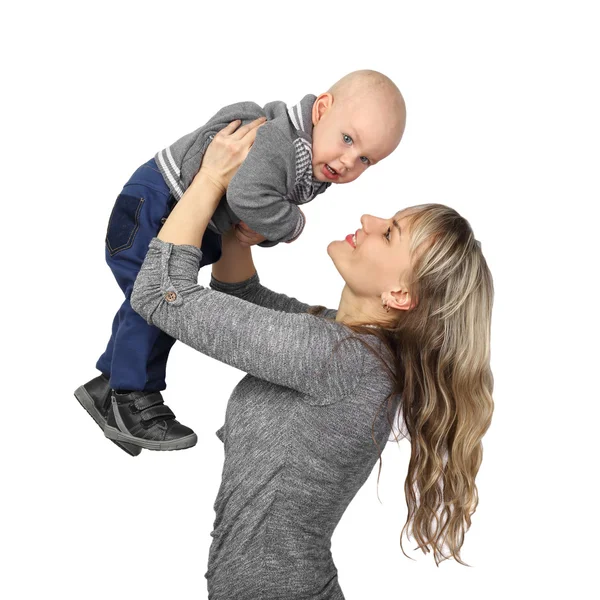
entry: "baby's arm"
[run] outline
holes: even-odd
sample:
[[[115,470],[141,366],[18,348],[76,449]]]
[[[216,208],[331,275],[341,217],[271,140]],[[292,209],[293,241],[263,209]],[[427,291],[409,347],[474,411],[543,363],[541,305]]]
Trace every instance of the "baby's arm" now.
[[[299,207],[284,198],[293,187],[295,182],[295,151],[293,145],[273,122],[268,122],[258,130],[255,142],[249,154],[230,183],[227,192],[227,202],[236,216],[253,230],[263,235],[268,242],[264,244],[292,241],[298,237],[304,228],[305,218]]]

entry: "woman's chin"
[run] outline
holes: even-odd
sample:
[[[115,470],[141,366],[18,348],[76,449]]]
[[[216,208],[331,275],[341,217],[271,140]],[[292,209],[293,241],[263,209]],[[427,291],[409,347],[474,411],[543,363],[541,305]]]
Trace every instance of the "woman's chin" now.
[[[333,261],[335,265],[335,255],[337,254],[336,249],[336,247],[340,242],[336,240],[331,242],[330,242],[327,247],[327,252],[330,257]]]
[[[341,250],[343,249],[343,245],[348,243],[345,241],[337,241],[337,240],[329,243],[327,247],[327,252],[339,274],[344,278],[343,270],[342,270],[340,262],[341,254]]]
[[[334,260],[334,256],[342,256],[345,252],[352,251],[353,249],[346,240],[333,240],[327,247],[327,251],[330,257]]]

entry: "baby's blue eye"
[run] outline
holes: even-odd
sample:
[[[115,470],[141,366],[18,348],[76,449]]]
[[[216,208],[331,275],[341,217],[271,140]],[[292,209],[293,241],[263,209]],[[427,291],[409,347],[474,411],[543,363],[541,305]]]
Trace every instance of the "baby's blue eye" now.
[[[363,163],[364,164],[369,164],[369,162],[370,162],[368,158],[364,156],[360,157],[360,159]]]
[[[351,144],[353,140],[352,139],[349,135],[345,134],[343,134],[343,137],[344,143],[349,144]]]

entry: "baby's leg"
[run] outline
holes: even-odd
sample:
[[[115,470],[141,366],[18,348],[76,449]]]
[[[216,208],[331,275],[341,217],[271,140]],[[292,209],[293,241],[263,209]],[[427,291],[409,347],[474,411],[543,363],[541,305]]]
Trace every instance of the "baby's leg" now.
[[[170,192],[153,159],[137,170],[126,184],[118,197],[112,210],[107,231],[105,252],[107,262],[125,296],[125,300],[114,320],[112,335],[105,352],[98,361],[97,368],[110,376],[111,387],[116,390],[159,391],[166,389],[164,375],[168,353],[175,340],[149,324],[132,310],[129,301],[135,280],[145,257],[150,240],[156,235],[169,211]],[[157,344],[161,348],[162,376],[150,381],[147,372],[148,361]]]
[[[153,159],[137,169],[117,198],[110,217],[106,239],[106,260],[126,297],[113,322],[112,335],[105,351],[97,362],[97,369],[110,379],[105,385],[111,390],[108,405],[102,404],[105,418],[104,434],[123,447],[132,444],[136,447],[160,450],[185,449],[196,444],[197,436],[192,430],[175,420],[175,415],[164,403],[161,392],[166,387],[165,374],[168,354],[175,340],[157,328],[150,325],[132,309],[129,301],[135,280],[145,257],[150,240],[156,235],[170,209],[170,192],[155,163]],[[88,390],[88,396],[93,398],[94,406],[88,407],[78,394],[78,399],[90,413],[103,402]],[[100,376],[82,387],[99,389]]]

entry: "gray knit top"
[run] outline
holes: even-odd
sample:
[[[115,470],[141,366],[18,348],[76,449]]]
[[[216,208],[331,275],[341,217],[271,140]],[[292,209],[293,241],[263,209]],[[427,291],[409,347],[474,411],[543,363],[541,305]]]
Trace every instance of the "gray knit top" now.
[[[393,418],[396,404],[385,404],[392,385],[382,365],[345,325],[334,321],[335,311],[328,310],[323,317],[306,314],[310,306],[261,286],[257,275],[241,283],[227,284],[212,280],[210,290],[196,284],[201,251],[193,246],[169,244],[153,238],[130,299],[132,307],[150,323],[205,354],[247,372],[229,398],[224,425],[217,433],[224,443],[225,457],[221,484],[214,507],[216,514],[207,574],[210,600],[343,600],[330,550],[331,536],[347,506],[368,477],[389,437],[388,417]],[[367,341],[377,347],[371,335]]]

